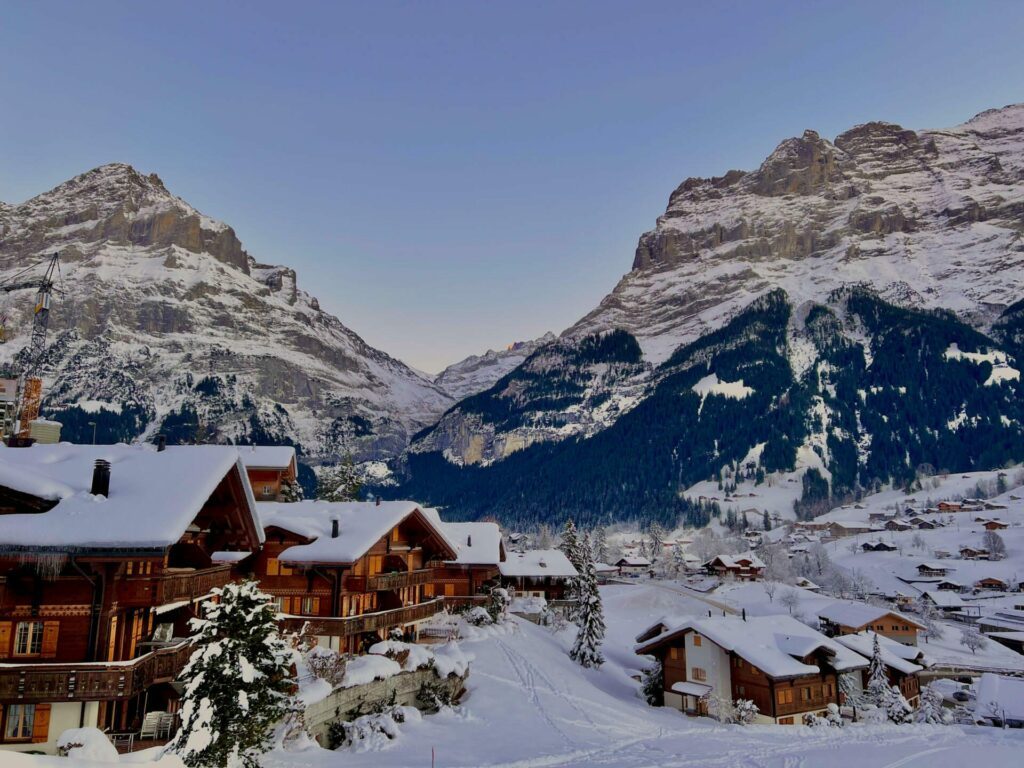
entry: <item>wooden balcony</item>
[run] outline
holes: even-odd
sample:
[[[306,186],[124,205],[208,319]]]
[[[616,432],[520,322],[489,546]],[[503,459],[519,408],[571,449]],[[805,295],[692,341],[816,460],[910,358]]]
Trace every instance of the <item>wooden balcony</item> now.
[[[127,577],[119,586],[119,598],[121,603],[134,606],[145,605],[157,606],[180,601],[186,601],[205,596],[215,588],[224,586],[231,581],[231,564],[225,564],[197,570],[171,570],[152,575]]]
[[[288,631],[299,631],[308,622],[314,634],[321,634],[337,636],[351,636],[399,626],[432,617],[444,608],[444,598],[436,598],[426,602],[406,607],[349,617],[297,616],[286,616],[283,622],[283,630]]]
[[[185,641],[177,645],[157,650],[130,661],[122,662],[0,664],[0,702],[17,703],[112,700],[129,699],[156,683],[173,681],[187,662],[192,652],[191,642]]]
[[[429,584],[434,580],[434,569],[427,568],[412,571],[384,573],[369,577],[357,576],[345,577],[344,586],[346,592],[366,592],[395,590],[405,587]]]
[[[838,705],[838,701],[834,698],[821,696],[806,700],[802,700],[798,699],[792,703],[780,704],[776,703],[776,710],[775,715],[779,717],[803,713],[813,711],[824,710],[830,702]]]

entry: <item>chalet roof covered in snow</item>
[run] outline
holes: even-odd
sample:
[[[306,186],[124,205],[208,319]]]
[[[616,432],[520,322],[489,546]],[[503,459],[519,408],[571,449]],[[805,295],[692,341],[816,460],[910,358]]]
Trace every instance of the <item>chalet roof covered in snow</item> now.
[[[616,564],[621,567],[649,567],[652,563],[648,558],[640,556],[628,556],[620,559]]]
[[[238,452],[246,468],[280,469],[285,470],[295,461],[296,453],[294,447],[288,446],[238,446]]]
[[[636,653],[645,654],[674,637],[692,631],[701,634],[725,650],[733,652],[771,677],[778,679],[819,673],[818,666],[805,664],[802,659],[821,649],[830,657],[829,663],[838,672],[867,667],[868,659],[785,614],[742,618],[737,616],[708,617],[704,618],[690,617],[635,647]]]
[[[905,674],[915,674],[928,665],[921,650],[916,647],[902,644],[883,635],[877,635],[881,658],[884,664]],[[873,656],[873,645],[876,633],[868,631],[844,635],[834,638],[837,642],[867,658]]]
[[[235,446],[170,446],[161,452],[148,445],[74,445],[63,443],[22,448],[0,447],[0,486],[57,504],[45,512],[0,515],[0,547],[63,550],[93,549],[164,548],[177,542],[223,480],[236,469],[245,495],[244,505],[256,536],[263,540],[255,509],[255,502]],[[101,459],[110,462],[110,491],[108,496],[91,494],[95,462]]]
[[[412,516],[428,528],[448,557],[456,557],[457,547],[434,517],[424,511],[413,501],[359,502],[329,502],[317,500],[307,500],[293,503],[273,502],[260,502],[257,506],[263,528],[277,527],[313,541],[287,548],[278,557],[283,561],[293,563],[351,563],[357,561],[380,539],[396,526]],[[332,537],[334,520],[338,522],[338,537]]]
[[[443,527],[449,538],[455,545],[459,555],[452,562],[462,565],[499,565],[503,550],[500,527],[494,522],[466,522],[464,523],[442,523]]]
[[[963,606],[964,602],[956,593],[948,591],[932,590],[922,592],[922,596],[930,600],[934,605],[944,608],[958,608]]]
[[[705,565],[711,565],[715,563],[719,563],[726,568],[765,568],[764,562],[750,551],[746,553],[737,555],[718,555],[708,561]]]
[[[501,575],[507,577],[541,577],[545,576],[571,578],[578,576],[578,572],[562,551],[555,549],[547,550],[531,550],[521,553],[509,553],[507,559],[499,565]]]
[[[851,627],[862,627],[883,617],[889,615],[895,616],[905,623],[916,628],[922,628],[918,622],[888,608],[869,605],[864,603],[837,601],[818,611],[818,617],[834,624]]]

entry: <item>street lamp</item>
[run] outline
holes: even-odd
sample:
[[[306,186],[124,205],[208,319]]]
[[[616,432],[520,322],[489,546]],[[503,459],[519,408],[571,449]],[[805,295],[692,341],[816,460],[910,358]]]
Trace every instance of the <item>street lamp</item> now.
[[[92,436],[92,444],[94,445],[96,444],[97,428],[97,421],[88,421],[88,425],[92,427],[93,431]]]

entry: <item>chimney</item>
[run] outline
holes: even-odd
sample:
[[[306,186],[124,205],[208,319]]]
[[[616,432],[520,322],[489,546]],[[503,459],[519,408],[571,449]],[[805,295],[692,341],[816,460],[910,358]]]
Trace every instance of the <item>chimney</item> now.
[[[166,446],[166,435],[162,434],[158,434],[156,437],[157,445],[157,452],[161,452],[165,450]]]
[[[468,547],[472,547],[472,538],[470,534],[468,537],[467,535],[467,545]]]
[[[331,533],[331,538],[338,538],[339,532],[339,521],[336,519],[332,519],[331,524],[332,522]]]
[[[746,611],[744,607],[742,610],[742,620],[745,621],[746,621]]]
[[[94,495],[109,496],[110,482],[110,462],[103,459],[97,459],[95,462],[92,481],[91,492]]]
[[[381,500],[379,496],[377,497],[376,498],[375,505],[378,506],[380,506],[381,502]]]

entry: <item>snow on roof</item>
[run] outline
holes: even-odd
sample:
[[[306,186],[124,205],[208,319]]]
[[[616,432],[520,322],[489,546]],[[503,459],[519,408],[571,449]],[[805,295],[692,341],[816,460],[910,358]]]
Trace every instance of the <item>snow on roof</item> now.
[[[279,555],[279,559],[293,563],[352,563],[364,555],[377,541],[410,516],[418,516],[454,555],[458,550],[434,515],[425,512],[413,501],[351,502],[329,502],[317,500],[306,500],[292,503],[276,502],[261,502],[256,505],[263,528],[278,527],[314,541],[289,547]],[[332,538],[333,520],[338,520],[339,532],[338,538]]]
[[[758,568],[766,568],[765,564],[756,555],[751,552],[735,555],[718,555],[706,563],[708,565],[717,561],[722,563],[722,565],[728,568],[739,568],[748,567],[740,561],[749,561],[749,567]]]
[[[976,714],[985,717],[996,717],[1002,720],[1024,720],[1024,679],[1007,677],[991,673],[983,673],[977,685]]]
[[[491,522],[467,522],[465,523],[442,523],[443,527],[449,538],[455,545],[458,555],[452,562],[464,565],[498,565],[501,560],[501,532],[498,524]]]
[[[917,567],[919,569],[937,570],[948,571],[953,569],[950,565],[935,561],[921,562]]]
[[[245,492],[247,508],[262,541],[262,531],[257,523],[254,501],[235,446],[169,446],[162,452],[149,445],[75,445],[63,443],[22,448],[0,447],[0,486],[58,503],[47,512],[0,515],[0,547],[39,548],[164,548],[178,541],[222,480],[237,467]],[[99,458],[111,463],[110,496],[95,496],[90,493],[95,462]]]
[[[562,551],[555,549],[547,550],[531,550],[521,553],[510,553],[506,561],[499,563],[500,575],[507,577],[534,577],[545,576],[570,578],[578,576],[578,572]]]
[[[594,562],[594,568],[596,573],[608,573],[617,571],[617,566],[601,562]]]
[[[895,616],[916,628],[920,627],[919,623],[889,608],[870,605],[868,604],[838,600],[818,611],[818,617],[838,625],[853,627],[861,627],[887,615]]]
[[[805,664],[801,659],[820,649],[829,654],[831,667],[840,672],[867,667],[868,662],[865,658],[788,615],[783,614],[742,618],[737,616],[729,616],[701,618],[691,617],[634,648],[637,653],[643,654],[672,636],[687,631],[697,632],[721,647],[736,654],[773,678],[786,678],[819,673],[818,666]]]
[[[244,551],[216,551],[211,556],[211,561],[218,563],[234,563],[239,562],[250,556],[253,552]]]
[[[709,693],[713,688],[709,685],[686,681],[680,681],[675,683],[671,686],[670,690],[674,692],[701,697]]]
[[[933,602],[936,606],[946,608],[962,607],[964,604],[963,600],[955,593],[947,591],[938,591],[926,590],[921,594]]]
[[[238,446],[238,452],[246,468],[262,468],[287,469],[295,459],[296,455],[294,447],[290,446]]]
[[[640,556],[626,556],[617,561],[617,565],[623,566],[642,567],[649,567],[652,563],[648,558]]]
[[[928,665],[924,660],[923,653],[916,647],[904,645],[883,635],[878,635],[880,655],[884,664],[905,674],[915,674]],[[873,654],[873,646],[876,633],[868,631],[844,635],[835,638],[837,642],[869,659]]]

